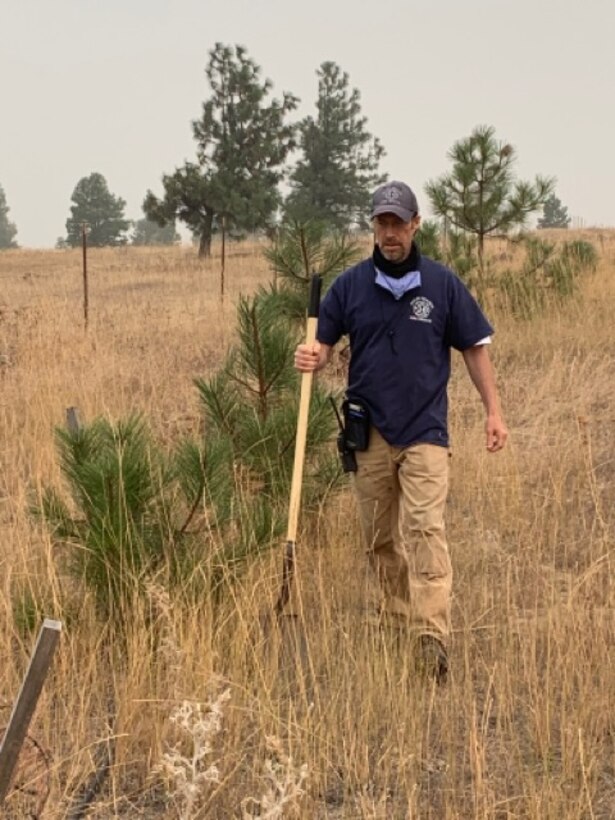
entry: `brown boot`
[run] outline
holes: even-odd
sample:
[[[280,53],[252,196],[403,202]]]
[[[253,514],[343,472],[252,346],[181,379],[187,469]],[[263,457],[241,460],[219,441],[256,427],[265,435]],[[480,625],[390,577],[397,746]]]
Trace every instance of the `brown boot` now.
[[[449,664],[448,663],[448,655],[445,647],[438,639],[431,635],[421,635],[418,640],[417,651],[417,666],[421,672],[430,677],[434,678],[438,685],[444,685],[447,681]]]

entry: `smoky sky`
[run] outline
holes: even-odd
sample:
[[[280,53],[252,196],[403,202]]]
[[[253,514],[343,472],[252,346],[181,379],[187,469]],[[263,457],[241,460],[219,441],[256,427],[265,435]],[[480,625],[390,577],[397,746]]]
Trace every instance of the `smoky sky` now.
[[[368,130],[379,138],[387,151],[380,170],[411,184],[429,216],[424,184],[449,169],[448,150],[478,124],[493,125],[497,137],[517,148],[517,177],[531,180],[537,174],[557,177],[556,193],[578,225],[603,226],[615,225],[615,163],[612,157],[615,134],[613,107],[615,4],[610,1],[520,0],[515,4],[484,0],[426,2],[321,0],[304,3],[276,0],[228,0],[224,2],[141,0],[1,0],[0,11],[0,178],[21,247],[50,247],[64,234],[71,194],[78,180],[96,170],[105,176],[112,192],[126,200],[126,217],[141,219],[143,199],[148,187],[161,194],[161,176],[196,156],[191,126],[209,92],[204,70],[214,43],[242,44],[273,84],[274,96],[288,90],[302,99],[296,117],[315,112],[318,66],[327,59],[338,63],[359,91]]]

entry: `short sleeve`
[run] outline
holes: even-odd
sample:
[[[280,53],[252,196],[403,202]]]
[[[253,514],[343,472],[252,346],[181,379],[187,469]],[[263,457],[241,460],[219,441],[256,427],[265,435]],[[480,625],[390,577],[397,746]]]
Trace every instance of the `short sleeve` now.
[[[475,298],[457,276],[451,274],[449,297],[449,311],[447,327],[448,345],[460,351],[469,348],[493,334],[494,330],[482,311]]]
[[[341,337],[347,333],[344,315],[344,298],[343,289],[339,278],[333,284],[326,294],[322,301],[320,306],[317,330],[317,340],[328,345],[333,346],[338,342]]]

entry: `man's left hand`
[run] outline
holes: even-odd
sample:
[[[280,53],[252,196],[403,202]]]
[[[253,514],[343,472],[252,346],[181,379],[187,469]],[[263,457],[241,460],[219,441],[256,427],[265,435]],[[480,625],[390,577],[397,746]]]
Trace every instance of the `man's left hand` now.
[[[502,418],[499,414],[492,414],[487,416],[486,425],[485,423],[487,451],[492,452],[496,452],[500,450],[505,446],[508,436],[508,431]]]

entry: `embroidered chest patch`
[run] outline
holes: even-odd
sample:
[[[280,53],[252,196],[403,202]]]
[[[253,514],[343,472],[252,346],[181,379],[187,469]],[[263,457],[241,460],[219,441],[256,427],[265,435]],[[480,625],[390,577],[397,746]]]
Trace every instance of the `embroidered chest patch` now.
[[[430,315],[434,308],[434,304],[426,297],[418,296],[410,301],[410,320],[425,322],[431,323]]]

